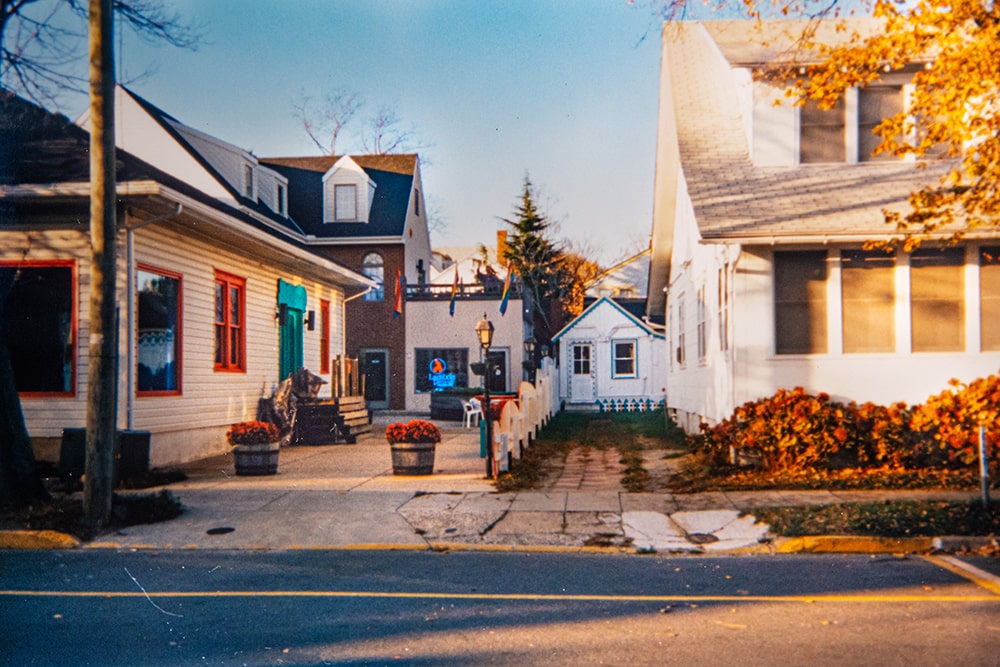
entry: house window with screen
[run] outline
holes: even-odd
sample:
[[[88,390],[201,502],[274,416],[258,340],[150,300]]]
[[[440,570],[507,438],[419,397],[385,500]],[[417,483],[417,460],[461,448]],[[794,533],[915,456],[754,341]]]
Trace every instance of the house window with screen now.
[[[913,252],[910,258],[911,324],[912,352],[935,352],[962,351],[965,347],[964,248],[922,248]]]
[[[591,375],[591,347],[589,344],[573,345],[573,375]]]
[[[181,277],[176,274],[146,266],[140,266],[136,274],[137,314],[136,336],[137,354],[136,364],[137,394],[165,393],[170,394],[181,393]]]
[[[777,354],[814,354],[827,352],[827,268],[826,263],[827,255],[826,251],[801,251],[797,252],[776,252],[774,256],[775,336]]]
[[[6,291],[6,304],[0,315],[7,342],[16,390],[24,394],[49,394],[71,396],[75,393],[75,343],[76,339],[75,276],[74,263],[68,262],[53,262],[0,263],[0,290]]]
[[[832,109],[821,109],[816,101],[810,100],[800,108],[800,163],[819,163],[844,162],[846,157],[845,120],[845,104],[842,96]]]
[[[244,182],[245,196],[252,199],[254,198],[254,176],[253,167],[250,165],[244,165]]]
[[[995,247],[985,247],[980,249],[980,308],[981,346],[983,351],[1000,351],[1000,246]]]
[[[362,273],[367,277],[377,281],[379,285],[365,294],[364,301],[382,301],[384,298],[384,261],[381,255],[377,253],[369,253],[363,258],[362,265]]]
[[[841,274],[843,349],[844,353],[860,353],[891,352],[895,350],[895,258],[881,251],[867,251],[857,250],[841,252]]]
[[[619,378],[624,377],[636,377],[636,341],[632,340],[617,340],[612,342],[613,356],[613,377]]]
[[[456,387],[468,387],[469,361],[468,348],[416,348],[414,352],[414,366],[415,389],[417,393],[440,391]]]
[[[215,351],[214,368],[218,371],[245,371],[245,279],[222,272],[216,272],[215,281]]]
[[[335,220],[340,221],[356,221],[358,208],[357,203],[357,186],[354,184],[336,184],[334,189],[335,199]]]
[[[872,154],[881,141],[881,137],[872,132],[884,119],[894,116],[903,110],[903,90],[901,86],[870,86],[858,90],[858,161],[873,161],[898,160],[892,153]]]

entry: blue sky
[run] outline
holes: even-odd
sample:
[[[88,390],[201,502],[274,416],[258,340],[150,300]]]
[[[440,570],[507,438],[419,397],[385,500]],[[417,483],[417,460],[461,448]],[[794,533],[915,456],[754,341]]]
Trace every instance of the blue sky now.
[[[659,28],[647,5],[619,0],[297,0],[289,2],[254,0],[176,0],[166,3],[204,27],[205,43],[195,53],[128,40],[121,44],[119,79],[127,81],[153,63],[153,74],[129,84],[140,94],[189,125],[266,156],[311,155],[318,153],[292,112],[292,105],[305,91],[318,97],[339,86],[355,90],[366,103],[338,143],[338,152],[361,149],[355,134],[379,106],[390,105],[422,145],[424,191],[431,209],[446,225],[431,238],[435,246],[492,243],[504,217],[512,217],[527,173],[538,188],[542,208],[559,226],[556,236],[587,245],[604,263],[644,246],[650,232],[659,69]]]

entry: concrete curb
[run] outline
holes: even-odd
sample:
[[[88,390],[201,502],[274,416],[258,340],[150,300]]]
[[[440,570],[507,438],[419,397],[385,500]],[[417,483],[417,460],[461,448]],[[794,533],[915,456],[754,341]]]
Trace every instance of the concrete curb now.
[[[780,553],[869,553],[873,554],[914,553],[922,553],[934,550],[935,538],[928,537],[896,538],[855,536],[808,536],[793,538],[778,538],[775,542],[775,552]]]
[[[996,544],[996,538],[987,536],[955,536],[896,538],[853,536],[808,536],[792,538],[775,538],[768,543],[735,549],[710,552],[684,552],[688,555],[732,555],[758,553],[790,554],[795,553],[840,553],[901,554],[970,551]],[[361,543],[349,545],[264,547],[244,547],[239,550],[254,551],[347,551],[371,550],[455,552],[460,551],[495,552],[603,554],[631,554],[642,555],[673,552],[640,551],[632,547],[622,546],[483,544],[433,541],[425,545],[392,543]],[[98,541],[84,543],[72,535],[50,530],[0,530],[0,549],[22,550],[73,549],[77,548],[146,551],[160,550],[181,551],[226,548],[193,544],[175,545],[128,545],[113,541]]]
[[[37,549],[72,549],[79,548],[82,543],[75,537],[61,532],[49,530],[0,530],[0,549],[20,549],[24,550]]]

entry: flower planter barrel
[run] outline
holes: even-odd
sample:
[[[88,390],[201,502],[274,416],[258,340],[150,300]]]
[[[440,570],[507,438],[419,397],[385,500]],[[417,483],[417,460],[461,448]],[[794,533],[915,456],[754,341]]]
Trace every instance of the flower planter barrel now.
[[[259,444],[233,446],[233,453],[236,475],[251,476],[272,475],[277,473],[280,449],[280,442]]]
[[[393,474],[400,475],[429,475],[433,473],[435,449],[436,443],[432,442],[397,442],[391,444],[391,450]]]

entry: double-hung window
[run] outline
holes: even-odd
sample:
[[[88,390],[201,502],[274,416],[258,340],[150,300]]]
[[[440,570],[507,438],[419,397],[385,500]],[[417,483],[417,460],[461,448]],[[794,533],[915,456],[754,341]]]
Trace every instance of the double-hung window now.
[[[612,341],[613,357],[613,377],[617,378],[628,377],[636,377],[636,340],[616,340]]]
[[[245,279],[237,276],[217,271],[215,277],[215,353],[214,368],[218,371],[246,371],[245,348]]]
[[[980,248],[980,306],[981,350],[986,351],[1000,351],[1000,246]]]
[[[911,321],[912,352],[932,352],[961,351],[965,349],[964,260],[964,248],[922,248],[913,252],[910,258]]]
[[[841,252],[841,276],[843,347],[844,353],[864,353],[893,352],[895,348],[895,307],[894,256],[878,251],[853,250]]]
[[[354,184],[336,184],[334,188],[335,204],[335,221],[356,221],[358,208],[357,201],[357,186]]]
[[[180,275],[151,267],[141,265],[136,274],[136,289],[138,310],[136,324],[137,349],[136,370],[136,391],[140,394],[175,394],[181,392],[181,310],[182,284]]]
[[[16,389],[19,393],[73,396],[75,389],[75,348],[76,344],[75,267],[72,261],[28,262],[20,263],[0,263],[0,290],[6,291],[6,304],[0,315],[0,329],[4,330]]]
[[[814,354],[827,352],[827,253],[823,251],[792,251],[788,252],[776,252],[774,256],[775,306],[775,337],[777,354]]]

